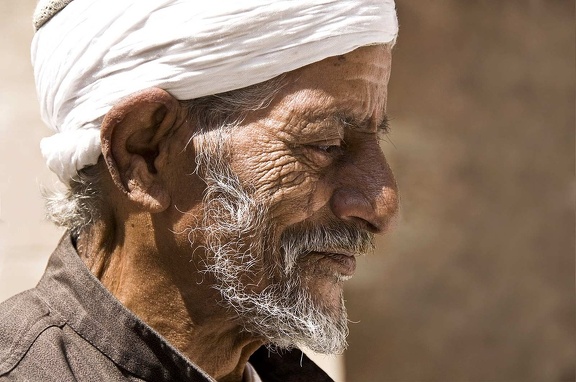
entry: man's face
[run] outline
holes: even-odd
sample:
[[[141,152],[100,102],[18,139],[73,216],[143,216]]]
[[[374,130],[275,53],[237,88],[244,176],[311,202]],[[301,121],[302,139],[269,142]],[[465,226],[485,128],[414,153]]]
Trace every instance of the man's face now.
[[[285,85],[267,108],[250,113],[241,125],[197,137],[195,145],[199,170],[206,183],[202,220],[190,223],[187,231],[194,249],[202,248],[206,252],[203,268],[221,294],[225,305],[235,310],[247,331],[260,335],[279,346],[306,345],[319,352],[333,353],[342,351],[345,346],[347,319],[342,297],[342,282],[354,274],[355,256],[365,253],[372,247],[372,233],[383,232],[397,209],[396,185],[379,145],[379,139],[385,124],[385,111],[391,56],[389,47],[363,47],[343,56],[330,58],[289,73],[285,76]]]

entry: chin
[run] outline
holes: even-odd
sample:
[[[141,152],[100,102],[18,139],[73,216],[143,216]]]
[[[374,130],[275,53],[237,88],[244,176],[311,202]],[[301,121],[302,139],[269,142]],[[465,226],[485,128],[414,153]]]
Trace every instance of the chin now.
[[[320,276],[316,275],[311,277],[306,277],[303,283],[303,287],[307,290],[313,301],[315,306],[321,311],[335,318],[341,313],[343,306],[343,281],[334,275],[326,275]]]
[[[343,288],[344,282],[352,278],[353,273],[355,269],[355,257],[334,256],[311,254],[302,259],[298,264],[297,269],[302,287],[312,298],[316,306],[320,309],[333,316],[341,314],[343,308]]]

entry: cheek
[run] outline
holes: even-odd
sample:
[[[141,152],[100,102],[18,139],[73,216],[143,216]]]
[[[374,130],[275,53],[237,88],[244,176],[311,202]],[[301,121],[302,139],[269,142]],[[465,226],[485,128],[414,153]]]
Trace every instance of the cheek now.
[[[259,150],[249,150],[238,156],[234,155],[233,168],[245,185],[253,189],[256,198],[264,201],[270,208],[271,216],[276,224],[285,226],[297,223],[307,218],[328,203],[330,195],[321,174],[300,160],[281,142],[272,143],[268,142],[258,142]]]

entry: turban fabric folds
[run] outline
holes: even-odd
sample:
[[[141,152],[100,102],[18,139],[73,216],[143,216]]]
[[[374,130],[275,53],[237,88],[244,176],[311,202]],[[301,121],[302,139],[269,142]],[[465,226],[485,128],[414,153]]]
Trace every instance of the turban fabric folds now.
[[[394,42],[398,31],[394,0],[230,0],[197,1],[189,0],[63,0],[67,5],[37,31],[32,44],[32,59],[42,119],[57,133],[41,141],[42,153],[50,169],[66,183],[84,167],[96,163],[100,153],[100,125],[105,114],[123,97],[150,87],[162,88],[181,101],[246,87],[329,57],[347,53],[361,46]]]

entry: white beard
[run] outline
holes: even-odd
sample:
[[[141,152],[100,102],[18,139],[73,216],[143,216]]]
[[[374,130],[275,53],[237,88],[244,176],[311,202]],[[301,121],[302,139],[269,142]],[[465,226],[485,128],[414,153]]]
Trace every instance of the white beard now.
[[[204,198],[205,211],[202,224],[190,228],[189,237],[192,244],[198,246],[195,237],[202,237],[207,256],[205,271],[216,280],[214,288],[220,292],[223,305],[235,311],[245,331],[264,338],[269,345],[281,348],[291,348],[295,346],[305,346],[319,353],[336,354],[343,352],[347,346],[346,338],[348,334],[347,315],[341,289],[339,307],[329,309],[322,304],[321,296],[314,296],[303,281],[304,270],[299,267],[299,260],[311,252],[342,248],[360,254],[372,249],[372,234],[340,223],[329,227],[295,228],[285,231],[278,239],[270,222],[267,203],[256,200],[242,185],[225,160],[225,138],[219,136],[214,146],[204,148],[196,161],[207,186]],[[269,285],[258,291],[258,285],[264,280],[266,285],[269,279]]]

